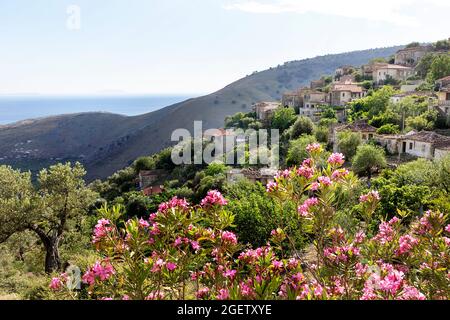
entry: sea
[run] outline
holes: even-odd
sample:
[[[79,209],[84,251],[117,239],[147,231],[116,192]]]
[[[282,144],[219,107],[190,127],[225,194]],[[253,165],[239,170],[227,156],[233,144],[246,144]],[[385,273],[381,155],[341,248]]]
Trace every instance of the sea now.
[[[164,107],[183,101],[196,96],[180,95],[112,95],[78,96],[46,96],[42,95],[24,96],[0,96],[0,125],[9,124],[23,120],[39,118],[56,115],[86,112],[107,112],[129,116],[133,116],[155,111]]]

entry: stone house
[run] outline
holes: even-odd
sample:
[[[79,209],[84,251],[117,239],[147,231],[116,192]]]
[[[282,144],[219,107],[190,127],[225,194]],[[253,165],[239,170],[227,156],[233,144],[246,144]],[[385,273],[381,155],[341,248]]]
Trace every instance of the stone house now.
[[[425,98],[429,99],[430,103],[434,101],[436,98],[436,94],[435,96],[434,92],[428,91],[411,91],[409,92],[404,92],[397,94],[393,95],[390,99],[391,102],[395,104],[400,102],[404,99],[408,97]]]
[[[257,119],[265,121],[265,120],[269,120],[272,115],[276,109],[280,108],[280,103],[278,102],[259,102],[253,106],[253,111],[256,112]]]
[[[426,53],[430,51],[430,47],[424,46],[416,46],[418,47],[406,48],[398,51],[395,55],[395,64],[404,66],[413,67],[417,65],[420,60]]]
[[[348,131],[361,134],[361,137],[364,142],[366,142],[374,138],[376,134],[376,128],[368,124],[366,120],[358,120],[354,122],[347,124],[335,126],[332,130],[332,134],[331,141],[333,143],[335,152],[339,151],[338,144],[338,136],[340,132]]]
[[[326,85],[325,78],[323,77],[318,80],[315,80],[311,81],[310,85],[310,89],[312,90],[315,90],[324,87]]]
[[[353,66],[349,65],[345,65],[340,67],[335,70],[335,80],[340,80],[343,76],[350,75],[354,72],[355,68]]]
[[[434,158],[435,160],[439,160],[445,157],[450,155],[450,146],[445,146],[439,147],[441,146],[437,146],[435,149],[435,154]]]
[[[450,86],[450,76],[448,76],[437,80],[436,83],[437,88],[439,88],[440,89],[445,87]]]
[[[138,175],[138,182],[139,190],[143,190],[148,187],[156,184],[156,182],[160,182],[160,181],[164,180],[168,173],[164,170],[157,169],[155,170],[141,170]]]
[[[353,100],[361,98],[365,96],[367,92],[362,87],[355,84],[350,84],[348,83],[344,84],[336,83],[331,86],[330,92],[330,96],[329,100],[332,106],[344,106]]]
[[[380,85],[386,82],[390,78],[399,81],[405,81],[410,77],[414,75],[414,68],[399,65],[387,64],[382,64],[374,67],[373,70],[373,74],[372,74],[374,82]]]
[[[394,135],[388,134],[375,135],[375,141],[381,145],[383,147],[391,154],[398,154],[402,151],[401,150],[402,141],[408,137],[409,136],[417,134],[417,131],[413,130],[403,135],[401,134]]]
[[[242,179],[247,179],[252,182],[259,182],[264,185],[266,185],[270,182],[273,182],[278,170],[271,168],[265,168],[257,169],[251,168],[239,169],[235,168],[227,171],[227,181],[230,183],[235,183]]]
[[[329,105],[328,94],[323,92],[317,91],[308,91],[303,97],[303,103],[299,109],[299,114],[310,118],[314,121],[317,121],[320,117],[320,113],[322,110],[324,105]]]
[[[423,131],[410,135],[405,136],[401,139],[400,150],[399,148],[400,153],[404,153],[418,157],[427,159],[431,160],[436,158],[436,148],[438,151],[438,157],[441,157],[448,152],[448,148],[450,148],[450,137],[444,136],[436,133],[436,132]]]
[[[434,108],[439,112],[441,116],[446,117],[450,116],[450,84],[449,86],[442,88],[441,88],[439,92],[437,92],[438,99],[437,104]]]

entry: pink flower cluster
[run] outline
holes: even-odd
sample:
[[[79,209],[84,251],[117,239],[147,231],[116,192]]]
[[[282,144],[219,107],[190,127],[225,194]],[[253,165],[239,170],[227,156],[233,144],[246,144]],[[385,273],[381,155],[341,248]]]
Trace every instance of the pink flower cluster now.
[[[227,244],[236,245],[237,243],[237,239],[236,235],[233,232],[225,231],[223,233],[222,231],[221,237],[222,241]]]
[[[397,255],[401,255],[409,253],[418,243],[419,242],[417,239],[410,235],[403,235],[405,236],[401,236],[399,240],[399,248],[396,252]]]
[[[269,194],[270,192],[274,192],[278,191],[279,185],[276,181],[271,181],[267,184],[266,189],[266,190]]]
[[[108,234],[110,232],[114,229],[111,225],[111,221],[106,219],[102,219],[100,220],[99,220],[94,229],[93,234],[93,238],[92,242],[95,244],[101,242]]]
[[[328,186],[332,185],[333,182],[332,182],[330,178],[325,176],[322,176],[318,178],[319,183],[324,186]]]
[[[227,201],[218,190],[213,190],[208,192],[206,197],[201,201],[201,206],[204,207],[222,206],[223,206],[227,205]]]
[[[54,291],[58,291],[63,288],[64,282],[67,282],[67,275],[64,273],[57,277],[52,278],[50,283],[49,288]]]
[[[382,222],[379,227],[379,233],[372,239],[375,241],[381,243],[379,244],[384,244],[388,243],[392,241],[395,235],[395,231],[393,227],[398,223],[399,223],[399,219],[395,217],[388,222]]]
[[[370,202],[379,201],[381,198],[378,192],[376,191],[370,191],[368,194],[360,196],[360,199],[359,199],[361,203],[365,203]]]
[[[309,217],[311,214],[311,208],[318,205],[319,204],[319,200],[316,198],[309,198],[298,208],[298,212],[300,216],[305,217]]]
[[[309,145],[306,147],[307,152],[311,153],[309,154],[315,153],[319,153],[323,151],[322,145],[318,143],[314,143]]]
[[[179,199],[178,197],[174,197],[168,202],[160,204],[158,210],[159,213],[166,214],[172,209],[179,209],[183,211],[187,211],[189,207],[189,203],[184,199]]]
[[[382,264],[381,269],[381,274],[373,273],[366,282],[363,291],[363,295],[360,300],[373,300],[394,298],[400,300],[425,300],[425,296],[415,288],[407,284],[404,272],[396,269],[391,264]]]
[[[309,167],[305,166],[302,165],[301,167],[297,169],[297,175],[300,176],[305,177],[307,179],[311,179],[314,175],[314,169]]]
[[[331,178],[333,181],[337,181],[344,178],[348,176],[350,172],[346,169],[340,169],[336,170],[332,173]]]
[[[328,163],[333,166],[340,166],[344,164],[345,162],[345,156],[341,153],[333,153],[328,159]]]
[[[349,246],[337,247],[333,247],[325,248],[324,251],[324,256],[327,260],[328,261],[332,263],[344,263],[348,262],[352,258],[358,257],[360,254],[360,249],[351,245]]]
[[[84,283],[91,285],[95,284],[96,279],[101,280],[99,281],[104,281],[108,279],[113,275],[115,274],[115,271],[113,267],[109,262],[105,261],[103,263],[99,262],[96,262],[93,267],[92,267],[83,275],[82,279]]]

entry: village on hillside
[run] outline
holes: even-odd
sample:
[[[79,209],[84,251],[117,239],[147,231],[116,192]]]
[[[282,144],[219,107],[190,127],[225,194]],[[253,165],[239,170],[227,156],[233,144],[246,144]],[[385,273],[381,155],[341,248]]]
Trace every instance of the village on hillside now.
[[[381,58],[373,60],[362,66],[343,65],[336,69],[333,75],[325,75],[318,79],[311,81],[309,87],[302,87],[292,92],[284,92],[279,101],[262,101],[254,104],[250,114],[239,113],[226,119],[226,128],[219,129],[213,136],[204,136],[208,140],[221,137],[227,140],[233,129],[249,129],[271,128],[274,114],[282,109],[294,109],[296,118],[307,117],[316,125],[326,128],[328,132],[325,142],[333,152],[341,152],[339,145],[340,133],[351,132],[359,135],[362,143],[372,143],[385,149],[389,165],[394,166],[419,158],[430,160],[438,160],[450,154],[450,73],[431,81],[427,77],[432,58],[449,54],[450,39],[431,45],[422,45],[418,43],[412,43],[388,59]],[[242,178],[265,184],[273,180],[276,169],[258,166],[234,166],[227,171],[227,181],[232,183]],[[372,96],[389,86],[388,109],[380,111],[378,115],[369,120],[364,114],[355,115],[355,111],[365,98]],[[161,193],[164,189],[163,182],[167,175],[159,170],[143,171],[139,174],[139,188],[148,196]],[[235,143],[246,137],[235,136]],[[440,122],[439,129],[434,122]],[[408,120],[406,113],[411,113]]]

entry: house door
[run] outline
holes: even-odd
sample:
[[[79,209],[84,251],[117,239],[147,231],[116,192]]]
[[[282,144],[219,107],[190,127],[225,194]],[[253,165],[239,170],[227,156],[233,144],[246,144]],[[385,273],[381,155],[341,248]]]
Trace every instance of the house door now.
[[[402,153],[405,153],[406,151],[407,143],[405,142],[403,142],[402,149]]]

